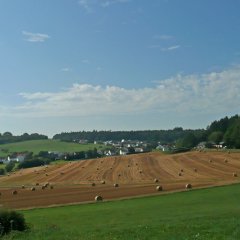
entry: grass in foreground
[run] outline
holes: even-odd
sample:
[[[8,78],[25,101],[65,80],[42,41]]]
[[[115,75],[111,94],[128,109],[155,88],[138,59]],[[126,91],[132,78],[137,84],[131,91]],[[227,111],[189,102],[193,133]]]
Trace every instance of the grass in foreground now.
[[[27,222],[31,224],[31,231],[26,233],[15,233],[3,239],[22,239],[26,240],[31,239],[62,239],[66,240],[93,239],[124,239],[171,239],[202,239],[231,240],[240,239],[240,183],[236,185],[177,193],[166,195],[119,201],[82,205],[51,208],[23,211],[26,218]]]

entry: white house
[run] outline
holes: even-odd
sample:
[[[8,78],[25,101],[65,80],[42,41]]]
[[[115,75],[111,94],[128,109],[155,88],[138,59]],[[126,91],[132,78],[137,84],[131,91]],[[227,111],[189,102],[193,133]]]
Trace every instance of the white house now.
[[[120,155],[127,155],[129,152],[127,148],[121,148],[119,152]]]

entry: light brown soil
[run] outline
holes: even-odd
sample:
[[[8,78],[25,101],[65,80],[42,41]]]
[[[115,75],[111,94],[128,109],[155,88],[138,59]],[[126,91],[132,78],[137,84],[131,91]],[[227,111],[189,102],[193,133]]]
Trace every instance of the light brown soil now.
[[[208,152],[190,152],[180,154],[170,155],[166,155],[159,153],[150,153],[144,154],[103,158],[101,159],[70,162],[64,164],[52,165],[28,169],[19,170],[7,176],[0,177],[0,204],[5,207],[16,208],[27,208],[36,207],[93,201],[96,195],[102,196],[104,200],[143,195],[157,194],[161,194],[172,191],[184,190],[187,183],[191,183],[193,188],[227,184],[239,182],[240,170],[240,153]],[[163,192],[156,192],[156,186],[160,184],[163,188]],[[41,187],[46,183],[52,184],[53,190],[49,186],[43,190]],[[118,183],[120,187],[113,187],[114,183]],[[12,194],[12,190],[17,190],[17,194]],[[37,189],[34,191],[30,191],[33,186]],[[105,180],[105,184],[101,184],[101,180]],[[159,182],[155,183],[154,180],[158,178]],[[237,173],[237,177],[233,176],[233,173]],[[229,162],[224,162],[226,158]],[[35,185],[39,182],[39,186]],[[95,186],[91,185],[95,182]],[[24,189],[21,188],[24,184]]]

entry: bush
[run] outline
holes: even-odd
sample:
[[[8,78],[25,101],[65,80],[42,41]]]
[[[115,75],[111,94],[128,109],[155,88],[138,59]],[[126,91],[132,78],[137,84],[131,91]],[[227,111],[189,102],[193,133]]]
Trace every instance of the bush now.
[[[0,171],[0,175],[4,175],[5,173],[5,169],[1,168]]]
[[[18,167],[19,169],[24,168],[28,168],[40,166],[44,165],[46,162],[44,160],[37,158],[35,158],[31,160],[24,160],[23,162],[19,163]]]
[[[7,172],[11,172],[15,166],[15,162],[11,161],[6,165],[6,167],[5,168]]]
[[[26,230],[27,228],[27,226],[23,215],[22,214],[12,210],[0,210],[0,236],[8,233],[13,230],[22,231]]]

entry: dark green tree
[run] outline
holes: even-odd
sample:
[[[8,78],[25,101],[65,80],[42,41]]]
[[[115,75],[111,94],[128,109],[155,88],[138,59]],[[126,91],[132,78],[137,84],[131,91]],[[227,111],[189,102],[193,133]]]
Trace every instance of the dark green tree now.
[[[236,148],[240,148],[240,118],[238,119],[236,119],[234,123],[229,127],[224,136],[224,140],[225,140],[227,146],[229,147]]]
[[[215,131],[213,132],[208,136],[208,140],[211,141],[212,141],[217,144],[223,140],[223,132],[219,131]]]
[[[11,172],[14,168],[15,166],[15,162],[14,161],[10,161],[6,166],[5,169],[7,172]]]

